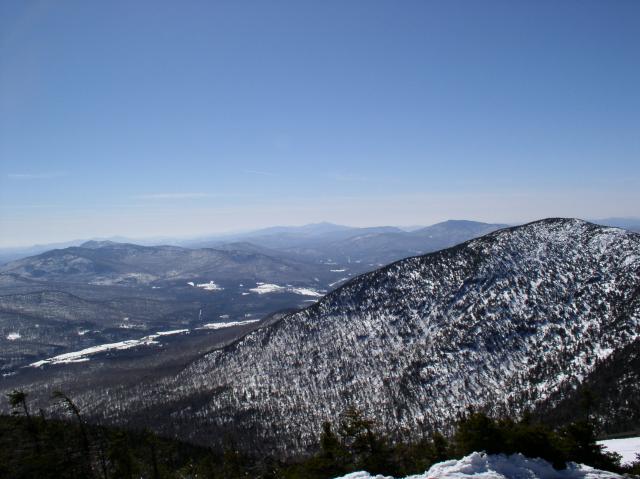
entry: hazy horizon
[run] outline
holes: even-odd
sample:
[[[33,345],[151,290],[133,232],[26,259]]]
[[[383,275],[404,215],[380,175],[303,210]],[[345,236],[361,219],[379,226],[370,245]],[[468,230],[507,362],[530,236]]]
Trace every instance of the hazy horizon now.
[[[110,2],[106,4],[66,1],[3,2],[0,11],[0,247],[22,246],[96,237],[191,237],[284,224],[303,224],[325,221],[356,226],[430,224],[451,218],[516,224],[547,217],[640,217],[640,116],[639,3],[582,1],[513,3],[505,2],[296,2]]]
[[[118,234],[99,236],[62,237],[53,241],[18,244],[0,244],[0,249],[12,250],[27,249],[31,247],[47,246],[60,244],[84,242],[93,240],[121,242],[125,241],[138,242],[145,244],[161,244],[165,241],[169,244],[201,240],[238,236],[252,233],[271,228],[295,228],[323,224],[330,224],[336,226],[359,228],[384,227],[394,227],[408,231],[426,227],[449,221],[464,221],[479,222],[489,224],[501,224],[509,226],[516,226],[553,217],[551,216],[519,221],[503,221],[481,220],[470,218],[448,218],[433,222],[409,224],[379,223],[364,224],[358,225],[339,223],[323,220],[317,222],[289,224],[266,224],[258,227],[229,230],[212,231],[188,235],[177,235],[133,236]],[[613,221],[640,223],[640,217],[630,216],[613,216],[596,218],[584,217],[574,217],[588,222]]]

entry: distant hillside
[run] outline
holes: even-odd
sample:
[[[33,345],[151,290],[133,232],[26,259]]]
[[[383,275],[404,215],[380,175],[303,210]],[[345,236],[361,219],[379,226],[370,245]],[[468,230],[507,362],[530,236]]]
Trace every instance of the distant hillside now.
[[[381,266],[400,259],[427,253],[450,247],[466,241],[506,227],[504,224],[491,224],[469,221],[450,220],[410,232],[401,231],[366,233],[353,236],[343,240],[330,243],[324,250],[324,254],[343,262],[358,262],[369,265]]]
[[[422,254],[449,247],[507,226],[503,224],[491,224],[460,220],[451,220],[409,232],[395,227],[344,228],[321,232],[315,231],[311,234],[297,230],[286,230],[263,234],[248,235],[244,240],[260,246],[294,255],[297,257],[319,262],[334,262],[340,264],[348,264],[358,272],[367,271],[399,259]]]
[[[90,241],[77,246],[49,251],[0,266],[0,374],[22,377],[23,366],[58,355],[124,341],[136,341],[160,331],[196,330],[212,323],[238,324],[246,320],[255,321],[281,309],[296,309],[318,299],[339,276],[326,265],[305,261],[286,254],[246,243],[229,244],[219,249],[191,249],[172,246],[145,246],[109,241]]]
[[[79,246],[50,251],[0,266],[0,274],[6,274],[25,279],[53,282],[65,282],[99,284],[131,284],[135,285],[158,284],[169,281],[187,282],[213,279],[218,281],[233,280],[240,281],[247,280],[270,282],[309,282],[314,275],[326,275],[326,268],[321,268],[294,260],[268,256],[256,247],[244,245],[222,249],[191,249],[172,246],[145,246],[107,241],[90,241]]]

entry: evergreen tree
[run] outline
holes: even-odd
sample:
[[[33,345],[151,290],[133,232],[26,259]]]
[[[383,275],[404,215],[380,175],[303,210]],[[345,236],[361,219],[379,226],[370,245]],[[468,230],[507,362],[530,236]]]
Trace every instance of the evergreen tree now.
[[[603,446],[597,444],[596,440],[595,427],[589,422],[585,420],[571,423],[560,430],[561,447],[567,458],[572,461],[589,465],[597,468],[609,470],[617,470],[619,467],[620,456],[615,454],[607,453],[603,452]]]
[[[486,414],[479,412],[470,412],[459,421],[454,438],[457,455],[465,456],[473,452],[485,451],[490,454],[500,453],[506,450],[504,438],[502,432],[493,419],[489,418]]]
[[[82,455],[84,464],[85,474],[90,474],[92,465],[91,458],[91,449],[85,425],[80,413],[80,411],[76,404],[65,394],[60,391],[55,391],[52,395],[53,399],[61,400],[68,410],[75,418],[79,428],[80,434]]]
[[[435,463],[445,461],[451,457],[450,447],[448,441],[440,432],[436,431],[432,435],[432,449],[433,453],[431,457],[431,463]]]
[[[26,399],[28,394],[21,390],[13,390],[11,393],[7,394],[10,406],[15,409],[20,407],[23,411],[25,416],[29,421],[31,418]]]

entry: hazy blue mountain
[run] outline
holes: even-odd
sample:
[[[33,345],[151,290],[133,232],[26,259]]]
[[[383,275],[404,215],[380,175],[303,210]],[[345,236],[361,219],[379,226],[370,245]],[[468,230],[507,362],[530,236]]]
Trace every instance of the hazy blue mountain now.
[[[339,225],[328,222],[321,222],[298,226],[278,226],[265,228],[253,231],[246,236],[262,236],[281,233],[305,235],[308,236],[314,236],[343,231],[348,231],[354,229],[354,227]]]
[[[94,239],[90,240],[84,239],[78,239],[64,242],[60,242],[19,247],[12,247],[0,248],[0,265],[13,261],[31,256],[37,255],[52,250],[65,248],[73,246],[79,246],[85,243],[110,241],[116,243],[130,243],[150,246],[162,244],[171,244],[176,241],[170,238],[162,237],[153,238],[135,239],[119,236],[115,236],[105,239]]]
[[[613,217],[611,218],[606,218],[595,220],[593,220],[594,223],[613,227],[617,227],[637,232],[640,232],[640,218],[625,218]]]
[[[287,251],[306,257],[313,258],[319,261],[328,260],[343,264],[348,263],[350,267],[359,271],[366,271],[403,258],[419,255],[449,247],[507,226],[502,224],[491,224],[469,221],[451,220],[409,232],[394,228],[363,228],[353,231],[347,236],[336,238],[322,238],[316,241],[307,241],[283,248]]]
[[[268,228],[238,235],[210,238],[212,239],[184,243],[185,246],[194,247],[215,247],[228,242],[250,242],[254,244],[273,249],[284,250],[323,244],[361,234],[368,233],[402,232],[399,228],[389,226],[361,228],[336,225],[328,223],[320,223],[297,227],[276,227]]]
[[[269,249],[272,254],[276,251],[305,252],[306,258],[314,261],[321,260],[334,248],[334,244],[341,241],[359,243],[371,251],[357,260],[374,265],[446,247],[486,233],[493,227],[502,227],[506,225],[491,225],[470,221],[456,221],[452,220],[427,227],[402,228],[391,226],[369,227],[351,227],[324,222],[299,226],[278,226],[240,233],[233,233],[193,239],[161,238],[149,238],[137,240],[124,237],[113,237],[104,239],[80,240],[16,248],[0,248],[0,264],[40,254],[51,250],[81,245],[88,248],[120,243],[148,246],[172,245],[194,249],[208,248],[227,249],[226,244],[241,243],[249,243]],[[342,255],[346,261],[353,252],[350,246],[337,244],[338,249],[344,249],[346,253]],[[418,236],[424,236],[430,241],[427,245]],[[377,248],[380,250],[377,255],[372,252]],[[382,235],[378,240],[375,235]],[[380,246],[375,247],[377,241]],[[367,242],[373,243],[370,247]]]
[[[30,246],[24,247],[18,247],[0,248],[0,265],[12,261],[30,256],[33,256],[50,250],[80,245],[85,240],[75,240],[73,241]]]
[[[194,249],[171,246],[145,246],[107,241],[90,241],[78,246],[58,249],[8,263],[0,267],[0,273],[24,279],[53,282],[103,284],[161,285],[167,282],[210,281],[249,281],[303,283],[310,284],[314,275],[326,276],[326,268],[280,257],[276,258],[263,254],[259,248],[245,243],[222,249]]]
[[[297,227],[274,227],[247,233],[231,237],[215,238],[204,241],[187,243],[191,247],[204,247],[223,248],[226,242],[249,242],[257,246],[293,255],[298,259],[329,264],[349,265],[347,269],[353,273],[361,273],[402,258],[423,254],[454,245],[506,226],[502,224],[491,224],[460,220],[451,220],[427,227],[423,227],[410,231],[391,226],[369,227],[356,228],[323,223]]]
[[[171,244],[194,248],[214,247],[222,243],[251,241],[252,238],[268,237],[268,238],[280,235],[287,237],[307,238],[316,236],[348,231],[356,228],[348,226],[338,225],[327,222],[321,222],[298,226],[276,226],[236,233],[229,233],[175,241]]]

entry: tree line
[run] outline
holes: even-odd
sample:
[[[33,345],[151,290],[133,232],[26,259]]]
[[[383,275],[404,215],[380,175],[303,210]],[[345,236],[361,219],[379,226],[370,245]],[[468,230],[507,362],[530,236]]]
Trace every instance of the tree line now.
[[[326,421],[320,428],[317,448],[314,454],[286,460],[252,456],[230,441],[221,449],[211,449],[161,437],[146,429],[130,430],[86,423],[79,409],[70,397],[61,392],[54,393],[52,399],[62,405],[69,415],[66,421],[49,417],[41,410],[35,413],[29,409],[27,393],[16,390],[7,396],[14,413],[10,416],[0,416],[0,478],[70,478],[123,479],[144,478],[155,479],[184,478],[231,479],[247,478],[270,479],[328,479],[359,470],[399,477],[423,472],[436,462],[462,457],[475,451],[510,454],[521,453],[526,456],[543,458],[561,470],[568,460],[615,472],[640,474],[640,460],[630,467],[622,468],[619,455],[604,452],[597,444],[594,426],[587,420],[577,421],[555,429],[535,420],[528,413],[518,420],[506,418],[493,418],[482,412],[470,410],[460,417],[453,433],[448,437],[436,431],[417,441],[391,439],[380,432],[375,421],[353,406],[348,408],[334,425]]]

